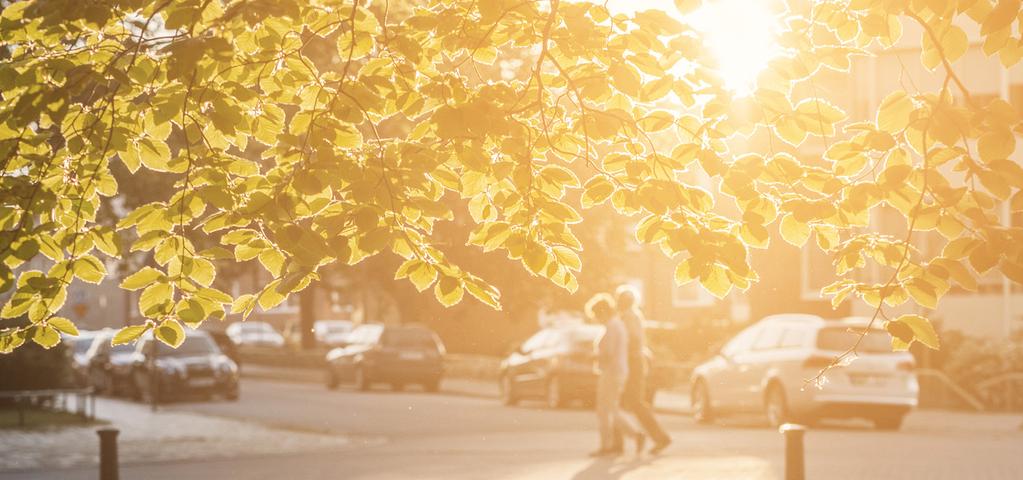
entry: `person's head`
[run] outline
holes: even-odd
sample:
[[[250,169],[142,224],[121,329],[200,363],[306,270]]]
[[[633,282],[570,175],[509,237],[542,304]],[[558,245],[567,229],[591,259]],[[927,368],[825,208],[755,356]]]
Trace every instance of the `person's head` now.
[[[613,297],[606,293],[599,293],[595,295],[586,303],[585,310],[588,317],[599,323],[606,323],[615,315],[615,303]]]
[[[623,311],[633,309],[637,307],[638,297],[638,292],[632,285],[624,284],[617,288],[615,294],[616,298],[617,308]]]

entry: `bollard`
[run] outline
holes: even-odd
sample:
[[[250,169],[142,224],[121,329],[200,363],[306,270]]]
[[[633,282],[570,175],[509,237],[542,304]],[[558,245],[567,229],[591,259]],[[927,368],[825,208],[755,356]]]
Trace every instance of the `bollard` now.
[[[785,441],[785,480],[805,480],[804,448],[803,439],[807,427],[800,425],[787,423],[782,425],[778,430],[784,435]]]
[[[100,455],[99,480],[119,480],[119,472],[117,448],[117,437],[119,430],[112,428],[103,428],[96,431],[100,438]]]

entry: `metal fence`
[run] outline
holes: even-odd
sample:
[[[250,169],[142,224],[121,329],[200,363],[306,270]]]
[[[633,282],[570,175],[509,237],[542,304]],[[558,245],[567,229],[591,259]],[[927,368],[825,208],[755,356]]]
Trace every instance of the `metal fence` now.
[[[93,388],[81,388],[77,389],[58,389],[11,391],[0,391],[0,401],[13,404],[17,412],[19,426],[24,426],[26,422],[26,413],[32,408],[47,408],[76,414],[87,420],[95,420],[95,394]]]

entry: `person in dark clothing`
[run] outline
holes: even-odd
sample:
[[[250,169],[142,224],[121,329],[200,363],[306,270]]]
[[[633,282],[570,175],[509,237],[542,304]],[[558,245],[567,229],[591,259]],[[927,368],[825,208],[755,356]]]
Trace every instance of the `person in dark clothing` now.
[[[628,349],[628,375],[622,395],[622,405],[625,410],[633,414],[642,428],[654,442],[649,452],[658,454],[671,444],[671,438],[658,423],[645,396],[648,367],[644,354],[645,344],[644,317],[637,304],[637,294],[631,286],[623,285],[616,290],[616,300],[619,316],[625,326],[629,336]]]

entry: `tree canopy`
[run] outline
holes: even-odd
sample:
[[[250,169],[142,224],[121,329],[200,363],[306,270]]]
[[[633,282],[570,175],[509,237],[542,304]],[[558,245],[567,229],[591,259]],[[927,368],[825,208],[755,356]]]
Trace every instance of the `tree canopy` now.
[[[701,34],[686,21],[701,0],[675,0],[674,9],[614,13],[599,1],[437,0],[401,5],[375,0],[117,0],[99,1],[38,0],[5,2],[0,18],[0,291],[9,293],[0,317],[28,316],[30,324],[0,331],[0,351],[10,351],[30,339],[48,347],[76,328],[58,314],[72,281],[97,283],[107,276],[106,260],[130,252],[152,252],[154,263],[122,279],[122,288],[141,291],[138,307],[147,322],[122,329],[114,342],[130,342],[149,330],[171,346],[204,320],[273,307],[309,284],[328,263],[355,264],[372,255],[393,254],[404,259],[395,273],[449,306],[469,296],[500,309],[500,293],[466,266],[454,264],[430,238],[437,222],[453,219],[451,197],[463,200],[474,224],[466,242],[486,251],[503,251],[530,272],[572,292],[577,288],[581,244],[573,232],[583,210],[609,201],[618,214],[637,218],[637,239],[663,249],[679,283],[696,281],[719,298],[757,282],[749,249],[767,247],[775,223],[787,242],[803,247],[811,239],[834,260],[836,282],[822,290],[836,305],[856,297],[876,307],[875,321],[886,326],[900,349],[915,341],[937,348],[935,331],[922,315],[887,316],[885,308],[913,302],[930,309],[953,284],[975,289],[977,276],[992,269],[1023,283],[1023,231],[999,221],[1002,205],[1023,212],[1023,168],[1008,159],[1022,130],[1019,113],[1005,101],[973,98],[955,71],[968,47],[964,23],[978,26],[984,51],[1010,68],[1022,55],[1020,0],[859,0],[779,2],[779,55],[770,61],[749,93],[730,90]],[[866,120],[855,120],[812,86],[823,73],[848,71],[853,58],[894,48],[906,23],[922,26],[920,62],[946,78],[939,91],[892,92]],[[158,172],[174,176],[169,197],[128,210],[114,226],[97,221],[97,211],[120,192],[110,168],[119,163],[138,178]],[[273,279],[260,290],[233,297],[213,285],[219,265],[256,259]],[[869,211],[880,204],[896,208],[909,226],[898,238],[870,230]],[[913,248],[914,234],[938,230],[947,243],[932,255]],[[824,139],[824,155],[809,163],[793,152],[813,139]],[[732,141],[753,135],[771,142],[771,152],[753,151]],[[865,281],[858,273],[872,267],[887,273],[884,282]],[[46,272],[22,264],[42,254],[52,263]],[[519,59],[519,71],[506,74],[505,58]],[[711,179],[711,189],[692,179],[698,170]]]

